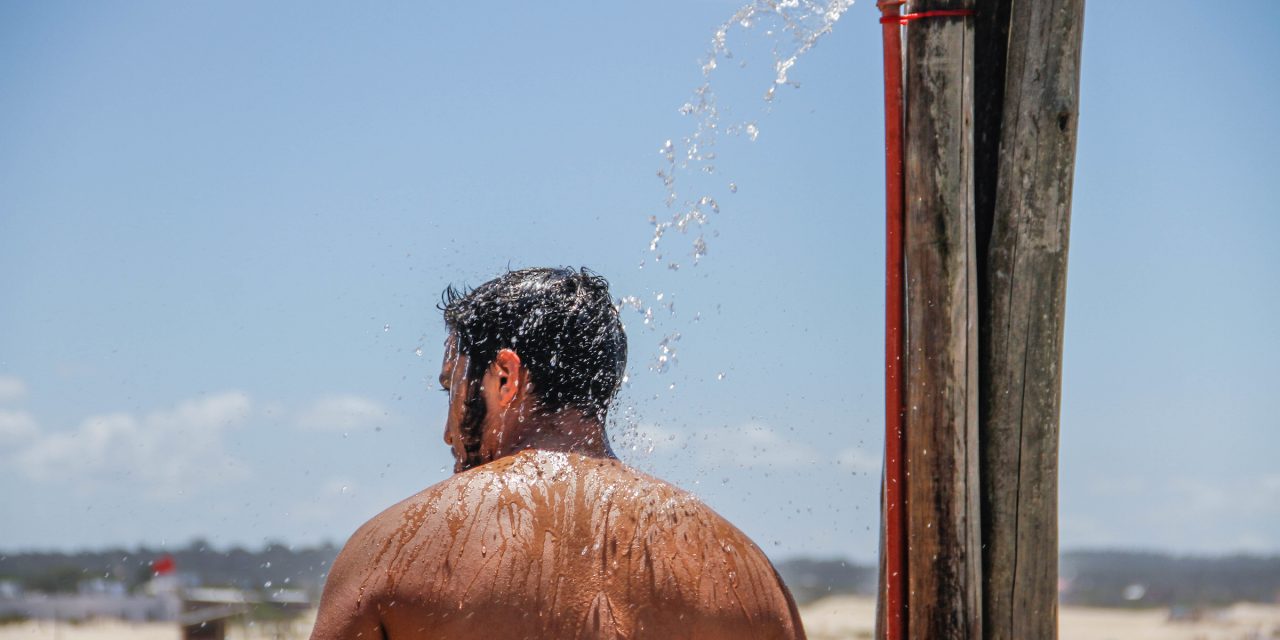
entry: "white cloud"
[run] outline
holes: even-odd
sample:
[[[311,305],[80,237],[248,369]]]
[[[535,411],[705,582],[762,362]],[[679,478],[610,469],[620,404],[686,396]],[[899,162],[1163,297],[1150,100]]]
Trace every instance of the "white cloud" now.
[[[877,475],[881,473],[883,460],[883,451],[854,448],[847,448],[842,450],[837,454],[836,461],[839,466],[854,473],[873,474]]]
[[[227,431],[243,423],[250,410],[250,399],[242,392],[231,391],[184,401],[169,409],[138,416],[126,412],[89,417],[71,432],[49,433],[37,438],[16,455],[17,468],[33,481],[70,483],[89,491],[102,481],[131,478],[140,483],[143,492],[155,498],[172,498],[200,490],[210,485],[241,480],[248,476],[247,468],[224,451],[223,438]]]
[[[350,478],[336,476],[314,485],[312,493],[310,497],[294,503],[287,511],[287,516],[290,522],[332,528],[335,522],[362,518],[367,519],[369,513],[376,513],[401,499],[382,496],[372,498],[357,490],[357,486]]]
[[[1265,473],[1251,476],[1240,475],[1214,478],[1177,478],[1169,483],[1175,503],[1185,512],[1201,514],[1206,517],[1233,517],[1242,513],[1257,515],[1268,514],[1280,514],[1280,474]]]
[[[618,430],[614,443],[615,447],[623,451],[629,451],[651,453],[655,451],[667,452],[680,448],[687,447],[688,437],[687,433],[652,424],[638,424],[634,428]]]
[[[1251,553],[1264,554],[1273,553],[1276,548],[1276,540],[1274,534],[1269,535],[1258,530],[1238,532],[1234,539],[1229,541],[1226,548]]]
[[[1218,553],[1233,551],[1266,551],[1280,548],[1277,524],[1280,513],[1280,473],[1269,471],[1214,474],[1192,472],[1171,478],[1157,475],[1144,479],[1118,473],[1086,478],[1064,475],[1064,499],[1060,518],[1063,548],[1098,547],[1131,547],[1165,549],[1181,552]]]
[[[812,465],[826,458],[818,450],[806,444],[780,435],[772,428],[761,424],[748,424],[740,427],[725,427],[705,431],[702,435],[703,443],[698,447],[699,457],[703,462],[720,465],[733,465],[749,468],[793,469]]]
[[[617,440],[621,449],[671,456],[677,449],[688,449],[699,464],[707,466],[727,466],[745,468],[794,469],[817,465],[835,464],[855,472],[879,472],[880,460],[877,453],[848,448],[837,452],[825,452],[806,443],[786,436],[773,428],[759,423],[749,423],[744,425],[707,428],[692,430],[675,430],[652,424],[640,424]]]
[[[385,423],[389,417],[389,411],[377,402],[355,395],[336,395],[320,399],[308,409],[298,415],[297,424],[302,428],[336,431],[348,431]]]
[[[0,447],[21,444],[35,436],[40,431],[37,423],[31,415],[22,411],[13,411],[0,409]]]
[[[18,401],[24,398],[27,393],[27,384],[21,379],[14,376],[0,375],[0,403],[9,403]]]
[[[1108,498],[1121,497],[1135,499],[1149,497],[1153,487],[1152,480],[1144,475],[1125,473],[1110,473],[1101,477],[1096,476],[1089,479],[1087,485],[1090,491],[1099,498]]]

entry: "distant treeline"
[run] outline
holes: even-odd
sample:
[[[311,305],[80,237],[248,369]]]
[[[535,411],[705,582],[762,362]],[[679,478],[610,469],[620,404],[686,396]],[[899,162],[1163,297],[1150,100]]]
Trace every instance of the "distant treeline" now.
[[[834,594],[852,594],[870,596],[875,596],[878,575],[875,567],[857,564],[838,559],[820,559],[796,558],[776,563],[776,568],[798,603],[803,604]]]
[[[257,590],[295,588],[318,592],[339,549],[331,544],[314,547],[293,547],[280,543],[269,543],[257,550],[234,547],[219,550],[201,539],[180,548],[141,547],[132,549],[119,548],[97,551],[0,553],[0,581],[14,581],[25,590],[49,593],[67,593],[82,590],[88,585],[100,581],[123,583],[128,591],[135,590],[153,577],[152,563],[171,555],[178,577],[190,586],[215,586]]]
[[[1209,606],[1245,602],[1280,603],[1280,555],[1178,556],[1161,553],[1125,551],[1074,551],[1061,554],[1059,574],[1066,586],[1061,602],[1068,604],[1115,607],[1186,606]]]
[[[182,548],[137,548],[69,553],[49,552],[0,553],[0,586],[6,581],[28,591],[51,593],[74,592],[101,582],[119,583],[134,591],[152,577],[152,563],[169,554],[181,579],[193,585],[234,587],[253,590],[298,588],[317,595],[339,548],[331,544],[314,547],[294,547],[272,542],[255,551],[242,548],[218,549],[199,539]],[[1209,557],[1126,551],[1072,551],[1060,557],[1060,573],[1064,583],[1062,603],[1109,607],[1208,606],[1238,602],[1276,602],[1280,592],[1280,556],[1241,555]],[[797,558],[778,562],[777,568],[799,603],[809,602],[831,594],[875,595],[877,575],[875,567],[836,559]]]

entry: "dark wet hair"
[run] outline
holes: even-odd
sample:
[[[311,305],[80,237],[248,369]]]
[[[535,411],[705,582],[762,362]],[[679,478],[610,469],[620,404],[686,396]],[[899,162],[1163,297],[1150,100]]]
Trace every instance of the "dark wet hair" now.
[[[479,380],[501,349],[509,348],[516,352],[528,370],[541,408],[549,413],[570,407],[602,420],[621,383],[626,364],[627,340],[604,278],[585,268],[530,268],[510,272],[470,290],[449,287],[443,292],[441,307],[447,327],[456,335],[459,353],[469,356],[468,380]]]

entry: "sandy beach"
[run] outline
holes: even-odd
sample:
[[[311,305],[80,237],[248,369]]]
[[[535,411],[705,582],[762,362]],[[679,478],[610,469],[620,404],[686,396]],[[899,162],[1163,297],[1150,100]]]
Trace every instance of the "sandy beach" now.
[[[1060,615],[1060,640],[1249,640],[1280,639],[1280,605],[1239,604],[1230,607],[1207,611],[1194,621],[1171,621],[1169,609],[1129,610],[1064,607]],[[171,623],[131,624],[117,621],[100,620],[76,624],[29,621],[0,625],[0,640],[177,640],[180,636],[177,626]],[[866,597],[835,596],[812,603],[800,609],[810,640],[855,640],[873,638],[874,600]],[[291,623],[262,623],[229,627],[227,638],[231,640],[301,640],[308,636],[314,617],[314,612]]]
[[[1171,621],[1169,609],[1130,610],[1077,607],[1062,607],[1059,618],[1059,636],[1061,640],[1247,640],[1280,639],[1280,606],[1271,605],[1239,604],[1231,607],[1205,612],[1198,621]],[[874,600],[869,598],[837,596],[818,601],[800,609],[810,640],[843,640],[873,638]]]

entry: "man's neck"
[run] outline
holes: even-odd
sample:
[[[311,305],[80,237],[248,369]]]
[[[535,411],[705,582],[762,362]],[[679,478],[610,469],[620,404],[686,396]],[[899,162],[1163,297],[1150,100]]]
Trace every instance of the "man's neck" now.
[[[609,446],[603,422],[583,415],[578,411],[566,410],[550,414],[527,419],[519,425],[514,442],[500,453],[499,458],[524,450],[538,450],[574,453],[591,457],[615,458]]]

